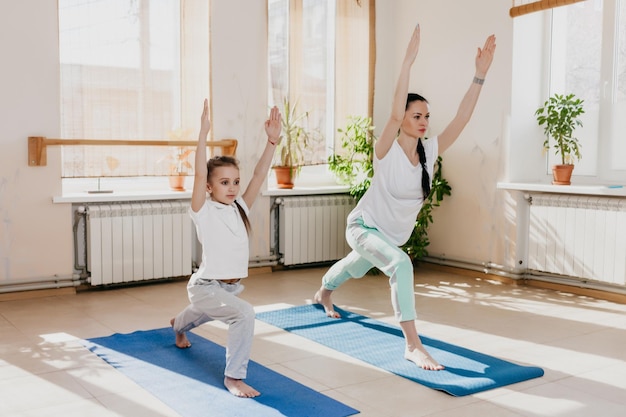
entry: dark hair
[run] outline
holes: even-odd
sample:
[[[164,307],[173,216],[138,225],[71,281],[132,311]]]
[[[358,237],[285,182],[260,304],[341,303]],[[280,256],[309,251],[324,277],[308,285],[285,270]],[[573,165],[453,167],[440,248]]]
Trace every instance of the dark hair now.
[[[214,172],[216,168],[227,166],[231,166],[237,169],[239,169],[238,161],[234,157],[228,156],[217,156],[210,158],[207,162],[207,182],[210,182],[211,176]],[[249,219],[245,212],[239,203],[235,200],[235,204],[239,212],[245,226],[247,232],[250,233],[251,227]]]
[[[407,98],[405,109],[405,111],[406,111],[411,103],[415,101],[421,101],[427,103],[429,102],[422,96],[418,94],[414,93],[408,93]]]
[[[423,198],[427,199],[430,193],[431,189],[431,183],[429,175],[426,168],[426,157],[424,147],[421,138],[418,138],[417,149],[418,154],[420,163],[422,168],[422,181]],[[405,112],[411,103],[415,101],[421,101],[427,103],[429,102],[422,96],[418,94],[414,93],[408,93],[405,108]]]

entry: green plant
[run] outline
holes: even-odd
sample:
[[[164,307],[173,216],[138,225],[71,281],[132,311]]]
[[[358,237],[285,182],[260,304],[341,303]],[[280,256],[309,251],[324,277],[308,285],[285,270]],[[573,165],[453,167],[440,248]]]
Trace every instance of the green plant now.
[[[339,128],[337,131],[341,134],[341,148],[345,150],[340,154],[333,153],[328,159],[330,170],[338,177],[339,182],[350,186],[349,194],[359,200],[369,187],[373,173],[373,154],[375,137],[373,132],[372,119],[368,117],[354,116],[348,116],[348,123],[344,129]]]
[[[297,102],[292,105],[286,97],[283,101],[282,122],[282,139],[277,148],[277,160],[274,166],[291,167],[300,167],[304,161],[304,152],[312,138],[312,132],[303,126],[303,122],[308,119],[309,112],[297,113]]]
[[[438,156],[433,174],[432,187],[429,196],[424,202],[422,207],[417,217],[415,227],[409,239],[402,248],[410,257],[414,261],[418,260],[428,255],[427,247],[430,243],[427,232],[429,225],[433,223],[432,211],[435,207],[439,207],[441,202],[446,195],[451,195],[451,188],[447,181],[442,174],[442,157]]]
[[[544,133],[546,136],[543,145],[546,150],[550,148],[550,138],[554,141],[555,154],[561,156],[561,162],[563,165],[572,164],[574,157],[577,161],[581,158],[580,149],[581,146],[577,138],[573,136],[575,129],[582,126],[582,122],[578,117],[585,113],[583,105],[584,100],[578,98],[572,93],[565,95],[555,94],[545,101],[543,105],[536,110],[535,114],[539,126],[544,126]]]
[[[371,118],[355,116],[349,116],[346,128],[337,130],[341,134],[341,147],[344,151],[340,154],[333,153],[329,158],[329,168],[336,176],[339,182],[350,186],[349,193],[358,200],[361,198],[370,185],[373,174],[373,161],[374,145],[376,138],[373,132],[374,129]],[[433,222],[432,210],[439,206],[446,195],[451,195],[451,188],[442,174],[442,159],[439,155],[434,168],[431,191],[428,197],[424,202],[416,220],[415,227],[408,241],[402,248],[414,261],[422,258],[428,254],[426,247],[430,244],[427,234],[427,229]]]

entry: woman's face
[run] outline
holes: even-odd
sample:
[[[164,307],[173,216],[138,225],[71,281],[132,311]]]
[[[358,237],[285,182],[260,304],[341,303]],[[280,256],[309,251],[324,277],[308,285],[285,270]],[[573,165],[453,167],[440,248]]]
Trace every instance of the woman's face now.
[[[416,100],[409,104],[409,106],[406,111],[401,127],[404,133],[411,137],[418,138],[422,138],[424,137],[429,126],[429,121],[430,115],[428,102]]]
[[[240,186],[239,169],[233,166],[222,166],[214,169],[211,176],[210,180],[207,184],[207,190],[213,200],[228,205],[232,204],[239,194]]]

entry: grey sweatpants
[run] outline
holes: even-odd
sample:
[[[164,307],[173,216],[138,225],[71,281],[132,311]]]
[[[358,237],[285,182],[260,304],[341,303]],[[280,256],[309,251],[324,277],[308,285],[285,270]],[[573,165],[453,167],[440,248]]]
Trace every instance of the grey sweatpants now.
[[[234,284],[226,284],[218,280],[197,279],[194,283],[190,282],[187,287],[188,294],[191,304],[175,317],[174,330],[179,333],[186,332],[202,324],[212,320],[218,320],[228,325],[228,340],[226,350],[226,364],[224,374],[229,377],[236,379],[245,379],[250,355],[254,332],[255,314],[252,305],[236,296],[244,289],[240,283]]]

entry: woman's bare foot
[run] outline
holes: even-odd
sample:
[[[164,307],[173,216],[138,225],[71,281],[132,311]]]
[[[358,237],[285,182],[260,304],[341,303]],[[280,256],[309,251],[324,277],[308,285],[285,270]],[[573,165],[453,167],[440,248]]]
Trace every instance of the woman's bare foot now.
[[[185,333],[179,333],[175,331],[176,340],[175,343],[178,348],[185,349],[191,347],[191,344],[187,337]],[[170,321],[171,326],[174,327],[175,318],[172,318]]]
[[[428,370],[443,370],[444,366],[441,365],[431,357],[429,353],[422,347],[415,348],[411,351],[408,346],[405,349],[404,358],[414,363],[423,369]]]
[[[260,392],[259,392],[250,386],[246,384],[243,380],[231,378],[226,376],[224,380],[224,385],[228,390],[232,394],[238,397],[247,398],[251,398],[255,397],[260,396]]]
[[[331,300],[331,293],[333,292],[322,287],[316,293],[314,297],[314,302],[323,306],[325,311],[326,315],[331,318],[341,318],[340,314],[334,311],[334,306]]]

